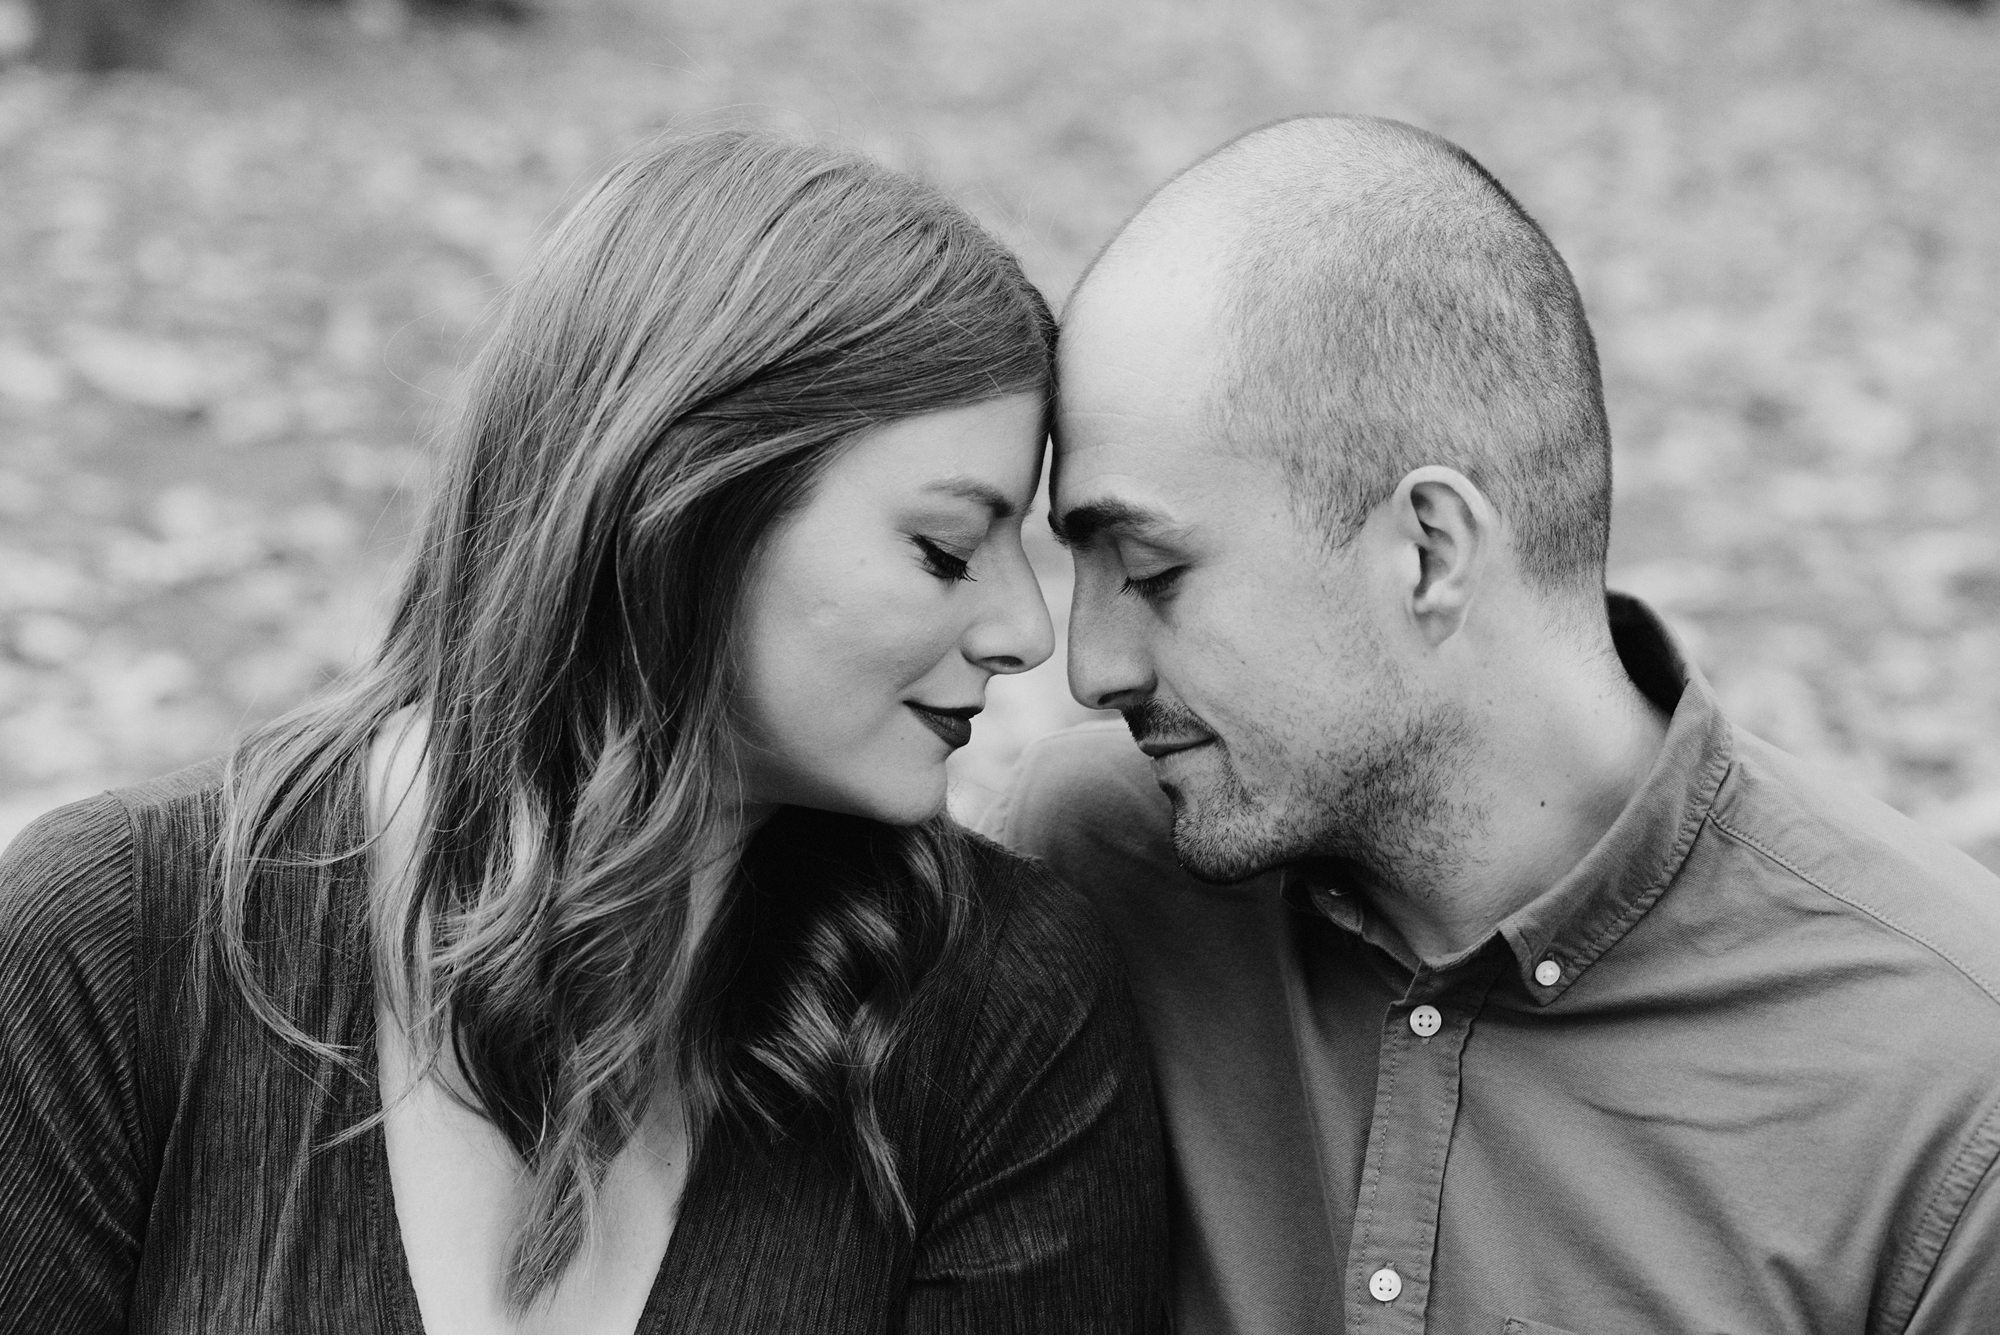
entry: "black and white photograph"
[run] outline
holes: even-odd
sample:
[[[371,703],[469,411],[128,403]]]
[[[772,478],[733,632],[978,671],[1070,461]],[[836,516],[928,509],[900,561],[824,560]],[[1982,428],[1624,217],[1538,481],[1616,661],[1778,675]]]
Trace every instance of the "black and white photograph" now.
[[[0,1335],[1992,1335],[2000,1330],[2000,10],[1967,0],[0,0]]]

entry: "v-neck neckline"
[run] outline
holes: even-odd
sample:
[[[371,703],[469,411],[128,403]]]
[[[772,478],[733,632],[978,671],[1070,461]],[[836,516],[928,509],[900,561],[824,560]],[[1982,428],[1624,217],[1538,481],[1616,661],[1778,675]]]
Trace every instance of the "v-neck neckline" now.
[[[426,1335],[396,1206],[384,1125],[379,1117],[360,1135],[365,1187],[374,1247],[374,1272],[390,1296],[398,1335]],[[686,1289],[686,1228],[700,1200],[707,1157],[697,1152],[692,1158],[666,1245],[631,1335],[671,1335],[667,1320],[671,1300]],[[352,1038],[370,1054],[365,1070],[357,1073],[350,1111],[360,1117],[376,1115],[382,1109],[372,973],[358,990],[361,1034]]]
[[[390,1301],[398,1335],[426,1335],[395,1201],[384,1127],[373,952],[368,937],[369,916],[365,909],[348,920],[360,938],[350,943],[350,958],[362,960],[345,1041],[350,1051],[367,1055],[354,1071],[348,1098],[349,1126],[373,1118],[358,1138],[372,1239],[372,1272]],[[692,1157],[676,1208],[674,1222],[632,1335],[672,1335],[668,1320],[670,1304],[687,1290],[687,1224],[701,1202],[708,1156],[699,1152],[700,1141],[691,1134],[689,1144]],[[368,834],[364,767],[348,773],[335,823],[342,847],[357,847]],[[362,890],[364,898],[373,884],[364,872]]]

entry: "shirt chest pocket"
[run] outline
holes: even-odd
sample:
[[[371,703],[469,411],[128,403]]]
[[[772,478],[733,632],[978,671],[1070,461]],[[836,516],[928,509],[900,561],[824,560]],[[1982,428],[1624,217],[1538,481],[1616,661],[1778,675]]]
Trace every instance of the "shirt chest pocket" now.
[[[1499,1335],[1576,1335],[1565,1329],[1534,1321],[1509,1317],[1505,1321]]]

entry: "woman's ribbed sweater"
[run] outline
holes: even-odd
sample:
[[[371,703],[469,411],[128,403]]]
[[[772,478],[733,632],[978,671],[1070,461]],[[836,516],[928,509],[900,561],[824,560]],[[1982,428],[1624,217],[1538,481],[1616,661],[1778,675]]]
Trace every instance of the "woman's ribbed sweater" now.
[[[356,1069],[284,1046],[221,983],[199,984],[193,966],[221,804],[219,766],[208,766],[59,810],[36,823],[0,859],[0,1332],[422,1332],[397,1226],[380,1128],[335,1142],[379,1106],[373,1073],[373,990],[351,900],[361,886],[354,862],[273,872],[250,930],[310,963],[297,1018],[368,1056]],[[914,1239],[878,1223],[857,1178],[833,1157],[798,1142],[711,1136],[691,1171],[673,1234],[638,1332],[1120,1332],[1155,1328],[1165,1245],[1161,1155],[1151,1094],[1116,959],[1086,909],[1032,866],[982,844],[979,924],[938,1009],[891,1062],[881,1107],[920,1221]],[[352,847],[359,798],[324,816],[323,848]]]

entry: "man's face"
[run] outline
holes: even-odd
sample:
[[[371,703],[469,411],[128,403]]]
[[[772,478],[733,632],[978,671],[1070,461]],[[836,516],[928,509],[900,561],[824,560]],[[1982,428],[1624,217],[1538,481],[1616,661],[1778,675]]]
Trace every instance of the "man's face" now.
[[[1197,265],[1101,269],[1065,323],[1053,512],[1072,549],[1076,571],[1069,654],[1070,689],[1088,707],[1121,709],[1173,805],[1175,850],[1190,871],[1209,880],[1235,880],[1305,856],[1342,856],[1376,868],[1392,862],[1442,797],[1444,757],[1455,739],[1446,711],[1425,704],[1399,660],[1404,636],[1396,564],[1364,541],[1331,552],[1322,533],[1296,513],[1279,466],[1218,438],[1207,406],[1217,362],[1213,303]]]

